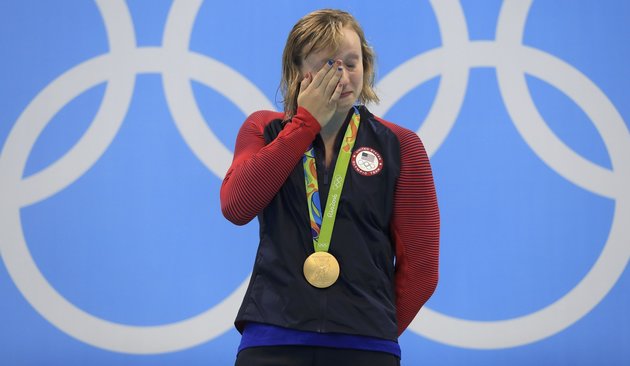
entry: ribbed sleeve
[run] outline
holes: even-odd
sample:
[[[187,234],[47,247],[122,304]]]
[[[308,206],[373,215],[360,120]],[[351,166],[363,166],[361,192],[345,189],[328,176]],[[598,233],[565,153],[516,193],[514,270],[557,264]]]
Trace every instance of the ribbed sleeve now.
[[[241,127],[237,137],[233,161],[223,181],[220,194],[221,206],[223,214],[228,220],[238,225],[246,224],[259,214],[268,204],[279,190],[319,131],[320,126],[316,119],[305,109],[300,107],[295,115],[274,140],[266,144],[264,136],[264,130],[271,121],[284,117],[281,113],[268,111],[258,111],[249,116]]]
[[[396,258],[395,281],[397,315],[399,336],[405,330],[436,289],[438,278],[438,268],[440,221],[436,194],[432,172],[427,154],[421,141],[415,133],[399,126],[381,120],[399,137],[401,152],[401,171],[396,185],[394,203],[394,211],[391,223],[391,235],[395,244]]]

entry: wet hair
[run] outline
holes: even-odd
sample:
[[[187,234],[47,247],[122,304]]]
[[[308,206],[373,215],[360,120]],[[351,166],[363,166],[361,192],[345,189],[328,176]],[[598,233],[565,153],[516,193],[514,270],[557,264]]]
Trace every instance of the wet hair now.
[[[362,28],[352,15],[344,11],[332,9],[323,9],[309,13],[298,21],[289,33],[282,57],[282,73],[280,87],[283,98],[284,111],[287,118],[291,118],[297,111],[297,99],[300,83],[302,79],[300,71],[303,59],[313,52],[317,52],[329,48],[336,50],[342,41],[342,28],[348,27],[354,30],[359,37],[361,44],[363,71],[363,84],[361,93],[358,101],[363,104],[379,101],[374,89],[374,74],[375,53],[366,41]]]

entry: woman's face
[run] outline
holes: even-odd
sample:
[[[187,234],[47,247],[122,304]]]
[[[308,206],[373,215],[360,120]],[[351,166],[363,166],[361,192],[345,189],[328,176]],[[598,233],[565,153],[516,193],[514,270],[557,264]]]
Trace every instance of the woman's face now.
[[[310,54],[302,60],[302,65],[300,69],[302,77],[309,71],[314,75],[320,70],[329,59],[341,62],[342,74],[340,81],[343,87],[337,107],[338,111],[344,113],[353,106],[356,100],[358,100],[362,91],[363,81],[363,64],[360,39],[356,32],[350,27],[344,27],[342,30],[342,37],[341,42],[337,50],[325,49]]]

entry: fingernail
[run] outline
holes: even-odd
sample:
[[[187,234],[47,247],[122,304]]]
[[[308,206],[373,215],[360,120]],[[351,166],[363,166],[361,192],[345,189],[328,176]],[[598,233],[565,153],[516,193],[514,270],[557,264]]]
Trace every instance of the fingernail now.
[[[328,60],[328,65],[331,66],[333,65],[334,61],[331,59]]]

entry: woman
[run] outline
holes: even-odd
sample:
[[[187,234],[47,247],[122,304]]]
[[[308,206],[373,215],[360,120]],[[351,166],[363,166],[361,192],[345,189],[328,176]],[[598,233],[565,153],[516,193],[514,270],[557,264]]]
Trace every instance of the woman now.
[[[416,134],[371,114],[363,104],[379,101],[374,91],[374,56],[357,21],[347,12],[326,9],[313,12],[300,19],[289,34],[283,55],[282,90],[284,98],[284,112],[258,111],[249,116],[241,128],[236,142],[234,159],[221,188],[222,209],[226,218],[238,225],[244,225],[257,216],[260,224],[260,242],[250,283],[235,322],[236,327],[243,334],[236,365],[399,365],[400,351],[397,340],[433,292],[437,283],[439,226],[439,215],[431,169],[424,147]]]

